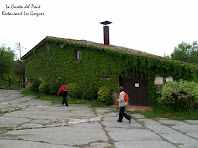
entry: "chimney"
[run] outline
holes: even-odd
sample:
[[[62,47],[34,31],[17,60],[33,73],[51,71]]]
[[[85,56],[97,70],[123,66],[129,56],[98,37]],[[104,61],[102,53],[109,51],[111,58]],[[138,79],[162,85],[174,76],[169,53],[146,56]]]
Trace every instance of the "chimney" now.
[[[104,45],[109,45],[109,26],[107,26],[113,22],[106,21],[99,23],[105,25],[103,26],[104,40]]]

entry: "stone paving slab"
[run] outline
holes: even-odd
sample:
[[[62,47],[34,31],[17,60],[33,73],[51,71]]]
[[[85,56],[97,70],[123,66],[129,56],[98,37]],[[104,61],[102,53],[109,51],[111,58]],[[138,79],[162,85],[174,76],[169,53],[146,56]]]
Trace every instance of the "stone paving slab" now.
[[[162,120],[158,120],[159,123],[166,125],[173,126],[177,125],[177,126],[190,125],[186,123],[181,121],[173,120],[168,119],[164,119]]]
[[[136,114],[132,114],[132,118],[133,117],[138,119],[145,118],[144,115],[137,113]]]
[[[130,129],[114,128],[106,128],[106,129],[108,132],[111,138],[115,140],[116,141],[161,141],[161,140],[160,136],[157,135],[151,131],[146,129]]]
[[[0,102],[4,101],[2,102],[4,102],[8,100],[12,100],[23,97],[22,93],[21,95],[21,90],[17,91],[18,90],[4,90],[0,89]]]
[[[134,120],[132,120],[132,124],[129,124],[128,121],[129,120],[123,119],[123,122],[122,123],[118,122],[117,121],[118,117],[117,116],[115,117],[107,117],[103,119],[102,123],[105,127],[114,128],[124,128],[128,129],[135,128],[145,128],[140,124],[138,123]]]
[[[31,119],[23,118],[19,118],[7,117],[3,116],[1,117],[0,115],[0,127],[9,127],[14,128],[23,123],[26,123],[31,121]]]
[[[158,122],[164,125],[167,125],[172,128],[192,137],[198,139],[198,129],[197,122],[194,122],[198,120],[189,120],[181,121],[166,119],[162,119],[164,120],[158,120]]]
[[[95,115],[92,109],[84,105],[82,108],[82,106],[70,105],[70,107],[58,106],[60,107],[54,106],[47,106],[39,105],[37,106],[31,107],[31,106],[27,108],[17,111],[9,113],[6,113],[5,116],[20,117],[38,119],[55,120],[67,119],[71,117],[73,118],[77,118],[78,119],[82,117],[84,118],[89,117],[95,117]]]
[[[23,105],[28,106],[50,106],[53,104],[49,101],[45,101],[36,99],[32,99],[28,101],[23,103]],[[32,98],[32,96],[28,96],[31,98]]]
[[[184,121],[190,124],[193,124],[198,125],[198,120],[186,120]]]
[[[197,148],[198,142],[198,120],[188,120],[180,121],[162,118],[149,119],[138,113],[131,113],[132,119],[133,117],[131,124],[124,118],[122,123],[117,122],[119,111],[113,108],[91,108],[86,105],[81,105],[69,104],[69,107],[62,106],[61,104],[53,104],[49,101],[40,100],[36,99],[32,96],[22,96],[21,91],[11,90],[0,90],[0,147],[7,148],[25,148],[29,147],[36,148],[46,147],[53,148],[105,148],[109,147],[110,148],[145,148],[149,147],[156,148],[171,148],[175,147],[184,148]]]
[[[177,147],[165,141],[122,141],[120,142],[115,142],[115,147],[118,148],[175,148]]]
[[[12,105],[16,105],[21,104],[21,103],[30,101],[32,98],[33,100],[32,96],[25,96],[27,97],[23,97],[10,100],[5,101],[5,103],[12,104]]]
[[[182,132],[185,133],[185,134],[195,138],[198,139],[198,126],[196,125],[185,125],[181,126],[173,126],[172,128]]]
[[[34,142],[38,141],[42,141],[46,143],[58,144],[65,145],[83,145],[88,144],[93,141],[107,141],[108,139],[102,127],[99,123],[81,123],[83,124],[78,124],[70,126],[56,127],[55,129],[53,128],[42,128],[34,129],[20,130],[10,131],[5,134],[4,135],[4,139],[12,139],[16,140],[18,139],[22,139],[26,141],[34,141]]]
[[[171,143],[172,143],[179,146],[180,148],[180,146],[191,145],[192,148],[197,147],[198,143],[198,140],[188,136],[181,131],[175,130],[174,130],[170,127],[163,125],[156,121],[151,119],[139,119],[137,120],[142,121],[144,122],[144,126],[145,126],[149,129],[153,131]]]
[[[0,147],[3,148],[77,148],[75,147],[68,146],[62,145],[58,145],[45,143],[37,142],[28,141],[16,140],[0,140]]]

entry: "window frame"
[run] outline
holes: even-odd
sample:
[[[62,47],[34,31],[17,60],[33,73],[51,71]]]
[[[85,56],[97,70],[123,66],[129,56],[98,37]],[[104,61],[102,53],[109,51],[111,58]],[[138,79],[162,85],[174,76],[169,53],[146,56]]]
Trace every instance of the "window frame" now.
[[[80,50],[76,50],[76,60],[80,60],[81,58],[81,51]]]

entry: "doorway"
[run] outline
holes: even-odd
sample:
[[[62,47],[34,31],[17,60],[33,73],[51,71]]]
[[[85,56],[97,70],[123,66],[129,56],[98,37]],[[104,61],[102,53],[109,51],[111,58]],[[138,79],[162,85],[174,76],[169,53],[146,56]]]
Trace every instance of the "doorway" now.
[[[142,106],[149,106],[148,93],[148,81],[144,80],[140,78],[132,78],[130,79],[124,78],[120,76],[119,79],[119,83],[121,87],[122,85],[124,89],[127,94],[128,94],[129,98],[129,105]]]

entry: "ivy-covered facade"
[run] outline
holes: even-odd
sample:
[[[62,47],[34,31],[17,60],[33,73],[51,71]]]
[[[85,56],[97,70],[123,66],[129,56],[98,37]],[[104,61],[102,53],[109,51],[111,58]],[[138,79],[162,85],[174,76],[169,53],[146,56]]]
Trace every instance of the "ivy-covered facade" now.
[[[135,50],[120,47],[111,45],[107,46],[101,44],[80,40],[82,41],[76,40],[67,39],[52,37],[47,37],[21,58],[25,61],[25,72],[26,82],[30,82],[37,79],[41,79],[47,82],[51,83],[56,82],[58,78],[67,83],[75,83],[79,84],[83,91],[91,87],[95,87],[108,86],[114,92],[118,92],[118,88],[121,83],[120,79],[127,80],[137,79],[141,79],[147,83],[148,87],[148,94],[146,99],[148,100],[148,105],[151,106],[155,105],[156,99],[156,91],[157,87],[154,83],[156,76],[165,77],[171,76],[175,80],[183,79],[185,80],[198,82],[198,69],[197,65],[194,65],[177,61],[174,61],[170,59],[149,54]]]

